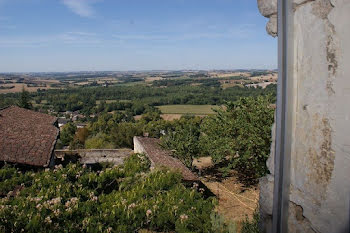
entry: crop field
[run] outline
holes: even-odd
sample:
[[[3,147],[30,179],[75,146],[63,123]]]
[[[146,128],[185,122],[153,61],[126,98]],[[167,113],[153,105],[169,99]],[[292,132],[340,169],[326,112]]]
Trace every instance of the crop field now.
[[[164,115],[165,114],[186,114],[203,115],[207,115],[214,114],[213,108],[218,110],[219,106],[213,105],[164,105],[158,107]]]
[[[13,87],[15,88],[7,89],[0,89],[0,94],[11,93],[21,92],[23,88],[24,87],[26,91],[31,92],[35,92],[39,89],[55,89],[49,86],[43,87],[28,87],[27,84],[19,83],[11,83],[9,84],[1,84],[0,86],[5,87],[15,86]]]

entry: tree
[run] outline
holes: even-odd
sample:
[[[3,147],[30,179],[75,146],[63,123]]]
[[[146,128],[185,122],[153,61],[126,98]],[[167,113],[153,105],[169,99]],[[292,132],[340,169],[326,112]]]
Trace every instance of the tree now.
[[[61,133],[60,131],[60,139],[61,143],[65,146],[69,145],[73,141],[77,128],[74,123],[70,122],[63,126]]]
[[[30,109],[32,108],[32,104],[30,102],[31,98],[29,92],[24,89],[24,88],[23,86],[22,90],[18,104],[18,106],[23,108]]]
[[[266,174],[267,170],[266,163],[270,151],[271,137],[271,127],[273,123],[273,116],[274,110],[271,106],[271,96],[260,96],[256,98],[250,97],[242,98],[235,102],[231,102],[227,104],[227,110],[219,110],[217,115],[207,119],[201,128],[202,136],[201,134],[200,143],[203,154],[212,157],[214,162],[218,164],[223,161],[229,159],[230,163],[230,167],[236,169],[243,178],[248,182],[255,182],[260,177]]]
[[[115,148],[115,145],[113,143],[109,142],[108,136],[102,133],[98,133],[98,134],[92,137],[88,138],[85,142],[85,148],[88,149],[111,149]]]
[[[173,127],[167,131],[165,136],[161,138],[162,142],[162,146],[173,151],[173,155],[182,161],[186,166],[191,167],[192,165],[193,158],[198,156],[200,152],[199,143],[198,145],[200,134],[200,125],[202,121],[200,117],[186,116],[180,119],[173,122]]]

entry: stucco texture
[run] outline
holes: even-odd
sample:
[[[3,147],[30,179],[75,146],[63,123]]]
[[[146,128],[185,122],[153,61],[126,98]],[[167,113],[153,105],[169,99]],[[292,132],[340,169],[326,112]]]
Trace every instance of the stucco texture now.
[[[324,233],[335,232],[349,232],[350,162],[350,139],[348,135],[350,131],[350,109],[349,105],[350,95],[350,33],[350,0],[309,0],[307,1],[294,1],[294,64],[293,77],[294,83],[293,92],[294,96],[293,135],[291,163],[290,211],[289,220],[289,232],[320,232]],[[271,227],[273,178],[273,148],[271,154],[268,164],[271,174],[261,180],[261,195],[260,206],[263,223],[262,228],[269,232]],[[269,17],[276,15],[277,7],[277,1],[265,0],[258,0],[259,9],[264,16]],[[277,25],[270,25],[271,29],[267,28],[268,33],[274,30],[277,36]]]

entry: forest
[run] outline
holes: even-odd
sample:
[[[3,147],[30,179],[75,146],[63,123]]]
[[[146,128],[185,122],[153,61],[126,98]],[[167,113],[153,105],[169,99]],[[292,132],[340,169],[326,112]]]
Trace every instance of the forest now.
[[[139,115],[145,112],[148,107],[163,105],[188,104],[197,105],[223,105],[225,102],[238,100],[240,97],[255,96],[271,94],[275,97],[276,89],[276,85],[268,85],[265,89],[257,88],[241,87],[237,86],[224,89],[216,85],[213,79],[214,85],[210,82],[205,85],[194,86],[187,84],[186,80],[181,80],[179,85],[170,85],[160,89],[156,80],[154,86],[138,85],[137,84],[129,86],[121,85],[117,85],[105,87],[97,86],[59,89],[43,90],[39,90],[33,93],[28,93],[33,104],[34,109],[43,109],[45,110],[52,109],[56,112],[73,111],[78,110],[86,115],[107,111],[107,112],[116,111],[127,111],[134,115]],[[9,93],[0,95],[0,108],[13,104],[16,104],[22,93]],[[97,106],[95,101],[100,101],[102,105]],[[109,100],[116,100],[112,103],[105,103]],[[165,81],[169,83],[174,81]]]

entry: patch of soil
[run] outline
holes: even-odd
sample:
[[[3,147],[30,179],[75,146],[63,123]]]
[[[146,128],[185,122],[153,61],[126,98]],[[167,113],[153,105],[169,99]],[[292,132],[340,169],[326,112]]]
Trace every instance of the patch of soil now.
[[[240,230],[241,222],[247,218],[251,220],[256,209],[258,205],[259,195],[259,189],[258,185],[247,187],[243,184],[238,181],[237,174],[230,177],[219,181],[218,181],[209,176],[202,177],[201,181],[217,196],[218,202],[217,209],[218,213],[224,217],[226,221],[235,223],[237,227],[237,230]]]

